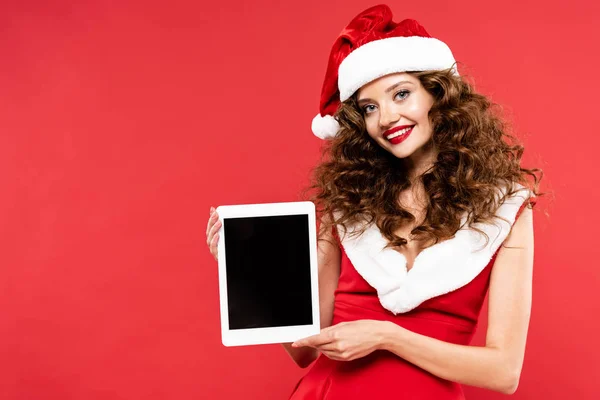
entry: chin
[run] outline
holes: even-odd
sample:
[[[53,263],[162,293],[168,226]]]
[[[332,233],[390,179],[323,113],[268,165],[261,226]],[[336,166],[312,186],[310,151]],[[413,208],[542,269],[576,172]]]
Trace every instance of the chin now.
[[[397,149],[393,149],[391,152],[394,156],[400,159],[407,158],[411,156],[414,152],[415,151],[410,150],[406,150],[402,149],[402,150]]]
[[[390,152],[394,155],[399,158],[406,158],[411,156],[417,153],[428,153],[432,150],[431,143],[429,139],[423,141],[421,138],[412,138],[415,139],[420,139],[422,140],[417,140],[411,141],[409,137],[407,140],[397,145],[392,145],[388,148]]]
[[[409,157],[414,154],[417,149],[419,148],[410,143],[403,142],[397,145],[392,145],[388,143],[386,149],[389,152],[398,158],[405,158]]]

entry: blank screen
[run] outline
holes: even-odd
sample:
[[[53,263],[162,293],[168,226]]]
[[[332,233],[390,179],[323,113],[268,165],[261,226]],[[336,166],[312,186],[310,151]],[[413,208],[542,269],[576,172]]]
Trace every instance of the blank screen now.
[[[309,233],[309,221],[307,215],[284,215],[276,216],[232,218],[224,218],[224,223],[227,275],[227,285],[229,329],[239,329],[275,327],[313,324],[312,318]]]

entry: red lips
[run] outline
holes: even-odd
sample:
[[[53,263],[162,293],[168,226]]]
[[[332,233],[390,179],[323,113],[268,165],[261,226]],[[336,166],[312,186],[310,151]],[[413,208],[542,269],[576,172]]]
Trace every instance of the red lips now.
[[[401,126],[395,127],[385,131],[383,134],[384,137],[386,137],[394,133],[403,129],[408,128],[413,126],[415,125],[403,125]]]

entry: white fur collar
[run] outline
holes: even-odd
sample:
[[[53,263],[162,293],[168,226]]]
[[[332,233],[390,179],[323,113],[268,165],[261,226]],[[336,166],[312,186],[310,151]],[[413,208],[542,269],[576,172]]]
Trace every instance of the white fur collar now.
[[[489,243],[485,245],[485,237],[471,228],[463,228],[456,233],[455,237],[430,246],[419,253],[410,271],[405,270],[407,262],[404,255],[392,249],[383,249],[388,242],[382,235],[376,224],[372,223],[363,234],[357,237],[343,235],[342,244],[348,257],[359,274],[373,287],[377,290],[380,301],[383,307],[395,314],[408,312],[427,300],[453,291],[471,282],[487,265],[508,234],[520,207],[529,196],[529,190],[517,184],[523,189],[509,197],[497,210],[496,215],[506,218],[510,223],[500,219],[488,224],[478,223],[474,225],[489,235]],[[355,225],[349,228],[349,233],[361,227]],[[338,226],[338,231],[344,229]]]

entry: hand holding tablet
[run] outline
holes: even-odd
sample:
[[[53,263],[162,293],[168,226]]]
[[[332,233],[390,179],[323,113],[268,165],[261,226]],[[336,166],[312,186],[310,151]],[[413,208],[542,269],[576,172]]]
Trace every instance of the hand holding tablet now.
[[[225,346],[291,342],[320,332],[319,303],[318,297],[315,208],[312,202],[279,203],[221,206],[212,214],[207,227],[208,244],[212,254],[218,258],[222,340]]]

